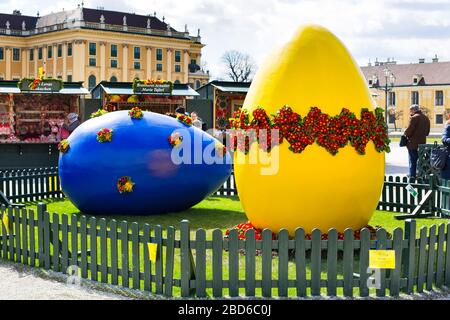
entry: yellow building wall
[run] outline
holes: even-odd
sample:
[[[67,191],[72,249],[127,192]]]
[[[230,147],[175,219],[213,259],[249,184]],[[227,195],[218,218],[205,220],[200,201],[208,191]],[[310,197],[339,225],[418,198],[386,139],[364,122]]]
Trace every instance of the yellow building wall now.
[[[393,90],[396,96],[396,105],[387,107],[389,111],[394,110],[397,112],[402,112],[402,114],[396,122],[397,128],[406,129],[409,123],[409,108],[411,105],[411,92],[416,91],[419,93],[419,105],[425,112],[430,119],[431,127],[434,131],[438,131],[444,128],[446,120],[450,114],[450,85],[446,85],[442,86],[422,86],[400,87],[395,87]],[[372,93],[378,95],[373,98],[378,106],[384,109],[385,107],[385,92],[381,90],[371,89]],[[435,97],[436,91],[443,91],[443,106],[435,106]],[[440,124],[436,123],[436,115],[443,115],[443,120],[444,124]],[[389,124],[389,128],[394,128],[394,124]]]

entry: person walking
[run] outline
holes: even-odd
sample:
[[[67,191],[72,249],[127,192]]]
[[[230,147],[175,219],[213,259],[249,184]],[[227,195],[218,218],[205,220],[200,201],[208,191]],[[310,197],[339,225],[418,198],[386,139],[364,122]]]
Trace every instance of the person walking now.
[[[410,105],[410,121],[408,126],[404,133],[408,141],[406,146],[408,150],[409,158],[409,178],[411,183],[416,180],[418,156],[418,148],[419,144],[426,144],[426,138],[430,132],[430,121],[428,117],[424,114],[423,114],[418,105]]]

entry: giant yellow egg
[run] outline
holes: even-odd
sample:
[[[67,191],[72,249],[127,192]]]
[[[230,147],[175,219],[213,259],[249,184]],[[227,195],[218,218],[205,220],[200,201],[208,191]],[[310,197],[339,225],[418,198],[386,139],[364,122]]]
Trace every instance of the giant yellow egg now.
[[[245,155],[238,150],[235,154],[235,177],[238,191],[245,213],[256,228],[268,228],[274,231],[286,228],[292,236],[296,228],[300,227],[309,233],[316,227],[326,233],[332,227],[342,232],[347,228],[359,229],[367,225],[377,206],[383,185],[385,160],[383,152],[378,152],[373,142],[369,140],[365,154],[360,154],[349,144],[333,155],[315,142],[300,153],[295,153],[289,150],[289,144],[285,141],[264,156],[252,162],[250,157],[258,146],[254,142],[250,147],[250,155]],[[264,108],[269,116],[287,104],[295,112],[304,117],[313,106],[320,108],[322,112],[332,116],[338,115],[343,108],[347,108],[359,118],[363,107],[373,112],[375,107],[366,82],[357,64],[340,40],[325,28],[315,25],[309,25],[300,28],[288,43],[268,57],[261,65],[253,81],[243,106],[251,114],[258,107]]]

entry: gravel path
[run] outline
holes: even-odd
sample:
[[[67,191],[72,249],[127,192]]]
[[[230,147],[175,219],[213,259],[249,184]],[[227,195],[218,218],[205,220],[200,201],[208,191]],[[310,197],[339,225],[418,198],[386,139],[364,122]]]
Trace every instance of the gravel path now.
[[[107,300],[127,299],[123,296],[101,291],[90,288],[84,284],[82,286],[65,284],[67,277],[63,275],[39,270],[18,264],[0,260],[0,300],[93,300]]]

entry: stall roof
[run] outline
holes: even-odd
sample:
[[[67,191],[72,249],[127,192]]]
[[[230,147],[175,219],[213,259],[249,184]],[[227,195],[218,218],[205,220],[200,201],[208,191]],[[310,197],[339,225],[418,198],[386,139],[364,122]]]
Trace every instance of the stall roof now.
[[[47,94],[63,94],[82,95],[89,94],[89,91],[82,86],[83,82],[64,82],[64,88],[58,92],[50,92]],[[19,94],[23,92],[17,87],[19,81],[16,80],[12,81],[0,81],[0,94],[10,94],[8,93]],[[25,92],[28,93],[43,93],[41,92]]]
[[[203,86],[204,87],[205,87],[210,85],[218,89],[223,92],[230,93],[247,93],[250,87],[251,83],[252,82],[242,82],[222,81],[214,80]],[[203,87],[200,87],[200,88],[196,90],[199,90]]]
[[[96,86],[92,91],[93,93],[99,90],[99,89],[103,90],[106,94],[111,95],[111,94],[118,95],[131,95],[135,94],[132,88],[132,82],[107,82],[103,81]],[[172,96],[197,96],[200,95],[187,84],[173,84]]]

